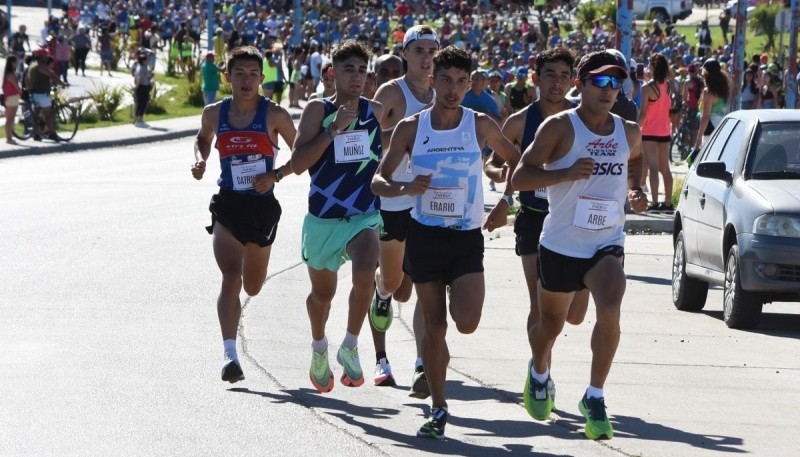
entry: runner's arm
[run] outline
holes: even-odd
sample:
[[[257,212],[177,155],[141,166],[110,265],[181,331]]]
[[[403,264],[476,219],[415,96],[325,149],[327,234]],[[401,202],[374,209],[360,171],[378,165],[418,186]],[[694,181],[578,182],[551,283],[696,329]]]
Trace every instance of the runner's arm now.
[[[328,135],[325,130],[319,130],[323,120],[324,110],[324,102],[315,100],[308,103],[302,114],[298,127],[296,136],[292,151],[291,161],[293,170],[296,174],[301,174],[307,170],[321,158],[327,148],[333,140]]]
[[[390,141],[394,128],[401,119],[399,111],[402,95],[402,93],[393,81],[389,81],[378,88],[374,97],[374,100],[382,104],[384,108],[382,115],[379,119],[382,132],[382,145],[385,151],[390,147]],[[402,100],[403,106],[406,101]]]
[[[384,155],[372,180],[371,189],[376,195],[387,197],[395,197],[403,195],[417,195],[425,191],[430,184],[431,175],[417,175],[411,183],[393,181],[392,175],[402,161],[404,154],[411,155],[411,151],[416,134],[418,115],[401,121],[396,127],[391,137],[389,149]]]
[[[625,128],[626,136],[630,150],[630,154],[628,162],[628,199],[632,209],[638,213],[645,211],[647,207],[648,200],[646,195],[639,185],[641,179],[643,154],[641,152],[641,132],[638,124],[631,122],[625,122]],[[666,197],[671,200],[671,195]]]
[[[512,182],[517,190],[532,190],[553,185],[561,182],[585,179],[591,176],[594,165],[594,159],[588,158],[580,158],[571,166],[563,169],[549,170],[542,168],[544,164],[552,162],[564,156],[571,146],[574,135],[572,126],[566,114],[558,114],[545,120],[538,129],[533,142],[528,147],[522,155],[520,164],[515,171],[512,178]]]
[[[196,137],[194,144],[194,150],[195,162],[191,169],[193,177],[198,180],[202,179],[204,173],[206,168],[206,162],[210,154],[211,147],[211,143],[215,134],[215,127],[219,109],[218,103],[205,107],[201,116],[201,126]]]
[[[290,148],[295,142],[297,132],[294,126],[291,116],[286,109],[277,105],[272,105],[272,111],[269,118],[275,126],[274,132],[282,138]],[[278,169],[283,176],[287,176],[294,173],[291,160],[291,159]]]

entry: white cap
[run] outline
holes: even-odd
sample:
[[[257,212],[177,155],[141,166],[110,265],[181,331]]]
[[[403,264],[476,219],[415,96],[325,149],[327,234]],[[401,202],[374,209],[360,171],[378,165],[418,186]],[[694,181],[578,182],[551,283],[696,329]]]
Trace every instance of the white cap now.
[[[437,46],[441,46],[440,40],[435,32],[427,33],[421,33],[420,28],[428,26],[422,26],[419,25],[411,27],[404,36],[403,43],[403,50],[412,42],[418,40],[431,40],[436,42]]]

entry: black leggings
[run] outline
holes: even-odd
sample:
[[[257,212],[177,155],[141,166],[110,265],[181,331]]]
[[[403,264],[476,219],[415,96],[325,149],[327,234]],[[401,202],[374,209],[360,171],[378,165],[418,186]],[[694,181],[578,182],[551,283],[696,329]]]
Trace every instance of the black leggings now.
[[[86,69],[86,59],[90,49],[75,49],[75,67],[76,75],[79,68],[84,74]]]
[[[136,104],[135,115],[137,117],[141,117],[144,115],[150,96],[150,92],[151,86],[147,85],[137,85],[135,92],[135,100]]]

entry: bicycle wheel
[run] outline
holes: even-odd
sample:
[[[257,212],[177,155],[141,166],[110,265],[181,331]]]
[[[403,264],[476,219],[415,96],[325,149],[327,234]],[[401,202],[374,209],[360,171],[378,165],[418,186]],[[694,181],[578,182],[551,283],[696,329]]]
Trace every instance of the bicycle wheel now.
[[[76,110],[73,106],[67,105],[54,106],[54,112],[53,112],[56,131],[55,133],[61,141],[67,142],[74,138],[78,127],[78,119]]]
[[[18,108],[17,114],[12,132],[15,138],[22,140],[26,140],[30,138],[33,132],[32,115],[29,105],[21,103]]]

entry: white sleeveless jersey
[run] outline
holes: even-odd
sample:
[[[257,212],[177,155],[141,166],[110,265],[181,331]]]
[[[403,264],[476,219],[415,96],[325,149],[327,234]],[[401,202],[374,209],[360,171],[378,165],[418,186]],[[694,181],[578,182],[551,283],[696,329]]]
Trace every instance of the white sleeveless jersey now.
[[[627,197],[628,162],[630,151],[622,118],[612,114],[615,129],[610,135],[604,136],[593,133],[584,124],[573,108],[567,112],[575,133],[572,147],[565,156],[544,166],[545,170],[554,170],[568,168],[580,158],[590,157],[596,160],[592,176],[588,179],[563,182],[548,187],[548,201],[551,209],[544,222],[540,244],[550,250],[566,256],[591,259],[598,250],[610,245],[624,245],[624,226],[625,220],[624,207]]]
[[[413,176],[432,174],[430,187],[421,195],[417,196],[411,216],[420,223],[428,226],[445,227],[461,230],[481,229],[484,213],[484,204],[482,180],[483,172],[483,164],[475,126],[475,111],[462,107],[462,117],[458,126],[450,130],[433,130],[430,119],[431,109],[421,111],[411,158]]]
[[[400,88],[404,96],[406,107],[403,118],[411,116],[421,111],[430,104],[421,102],[413,95],[403,77],[394,80]],[[381,209],[389,211],[401,211],[413,207],[414,203],[414,197],[405,195],[396,197],[381,197]],[[392,180],[400,182],[409,182],[413,180],[413,176],[410,168],[408,155],[404,154],[403,158],[397,168],[392,175]],[[434,95],[431,99],[432,102],[435,97],[435,91]]]

